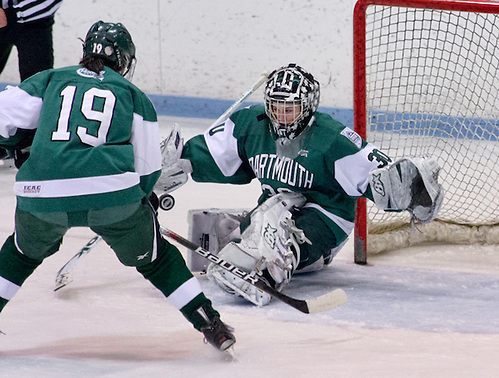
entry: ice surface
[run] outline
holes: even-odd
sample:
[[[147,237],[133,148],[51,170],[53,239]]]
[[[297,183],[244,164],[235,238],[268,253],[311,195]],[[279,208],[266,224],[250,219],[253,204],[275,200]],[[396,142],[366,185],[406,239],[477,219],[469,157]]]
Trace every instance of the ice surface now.
[[[53,291],[56,272],[94,235],[84,227],[69,230],[59,253],[47,259],[31,277],[0,315],[0,363],[0,377],[253,377],[257,376],[274,377],[496,377],[499,371],[499,246],[427,246],[396,251],[370,258],[368,267],[353,264],[353,247],[350,241],[328,268],[320,272],[296,277],[286,289],[286,294],[299,298],[312,298],[339,286],[350,296],[347,304],[335,310],[315,315],[307,315],[276,301],[263,308],[225,296],[199,274],[201,285],[222,314],[224,320],[236,329],[238,361],[229,362],[209,345],[159,293],[133,269],[122,266],[104,242],[97,245],[74,271],[74,282],[57,292]],[[160,214],[160,223],[187,237],[187,213],[189,209],[216,207],[237,208],[254,206],[259,192],[258,183],[245,186],[188,183],[174,194],[176,201],[175,209]],[[12,232],[15,198],[11,191],[16,169],[0,168],[0,237],[2,241]],[[200,132],[210,124],[210,120],[178,119],[161,117],[162,132],[165,136],[174,120],[182,125],[185,138]]]

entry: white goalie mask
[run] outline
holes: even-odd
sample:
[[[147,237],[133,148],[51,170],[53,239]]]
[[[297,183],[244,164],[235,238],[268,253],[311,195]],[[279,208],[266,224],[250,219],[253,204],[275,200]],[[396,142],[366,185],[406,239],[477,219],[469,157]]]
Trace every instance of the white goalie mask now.
[[[278,138],[286,138],[291,140],[297,137],[311,122],[310,122],[319,105],[320,89],[320,85],[309,72],[291,62],[289,65],[279,68],[271,73],[267,81],[264,93],[265,109],[267,115],[270,119],[272,126],[274,132]]]

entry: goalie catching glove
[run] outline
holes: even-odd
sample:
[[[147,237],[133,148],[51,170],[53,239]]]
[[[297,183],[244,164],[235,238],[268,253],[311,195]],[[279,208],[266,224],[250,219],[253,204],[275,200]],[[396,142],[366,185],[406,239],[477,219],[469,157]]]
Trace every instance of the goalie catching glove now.
[[[192,172],[192,167],[190,161],[180,158],[183,150],[184,142],[177,124],[173,124],[173,128],[168,137],[161,142],[162,166],[162,170],[161,175],[154,187],[154,190],[160,194],[169,193],[177,189],[183,185],[188,181],[188,174]]]
[[[414,219],[423,223],[428,223],[435,219],[439,212],[444,198],[444,191],[442,186],[438,182],[438,178],[440,167],[435,159],[431,158],[403,158],[388,166],[370,172],[370,184],[375,204],[379,209],[387,211],[399,211],[408,210]]]

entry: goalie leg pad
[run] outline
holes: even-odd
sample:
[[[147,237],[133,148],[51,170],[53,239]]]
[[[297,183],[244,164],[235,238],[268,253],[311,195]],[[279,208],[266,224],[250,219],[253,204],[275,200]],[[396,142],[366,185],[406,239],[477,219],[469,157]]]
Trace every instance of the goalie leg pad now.
[[[207,277],[225,292],[230,295],[241,297],[260,307],[269,303],[271,299],[270,295],[236,276],[216,264],[211,263],[208,267],[207,272]],[[257,249],[243,242],[241,243],[230,242],[219,252],[218,256],[247,272],[254,274],[261,274],[261,267],[263,260]]]
[[[254,210],[250,216],[250,224],[242,233],[240,242],[230,242],[220,251],[219,256],[243,270],[252,274],[258,274],[260,278],[264,279],[273,287],[280,290],[288,283],[300,260],[300,243],[309,242],[302,230],[296,227],[290,211],[296,207],[301,207],[306,201],[303,195],[295,193],[281,193],[270,198]],[[270,296],[229,273],[214,264],[210,264],[207,270],[208,276],[227,293],[240,296],[259,306],[266,304],[270,301]]]
[[[300,260],[300,251],[299,244],[306,242],[310,243],[301,229],[297,228],[294,221],[290,210],[301,207],[306,203],[305,197],[298,193],[287,192],[281,193],[269,198],[252,212],[249,227],[244,230],[241,239],[251,241],[252,245],[256,245],[262,256],[265,260],[267,269],[279,288],[288,283]]]
[[[437,216],[442,204],[444,196],[444,191],[442,186],[438,182],[438,176],[440,168],[436,160],[432,158],[405,158],[397,161],[389,166],[374,170],[370,172],[370,185],[372,190],[374,201],[377,207],[386,211],[399,211],[408,210],[413,216],[417,220],[423,223],[427,223],[433,220]]]

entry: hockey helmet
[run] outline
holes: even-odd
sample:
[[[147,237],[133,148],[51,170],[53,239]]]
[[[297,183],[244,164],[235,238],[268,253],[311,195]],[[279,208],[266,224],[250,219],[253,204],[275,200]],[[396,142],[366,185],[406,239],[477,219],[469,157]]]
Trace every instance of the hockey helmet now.
[[[274,132],[278,138],[294,139],[308,126],[319,105],[320,91],[320,84],[314,79],[313,75],[294,63],[291,63],[286,66],[281,67],[271,73],[266,83],[264,94],[265,108],[266,114],[270,118]]]
[[[130,75],[133,73],[133,69],[135,62],[135,47],[130,34],[126,28],[120,23],[110,23],[99,21],[91,26],[87,33],[83,47],[83,58],[91,54],[101,56],[112,63],[114,69],[123,76]]]

